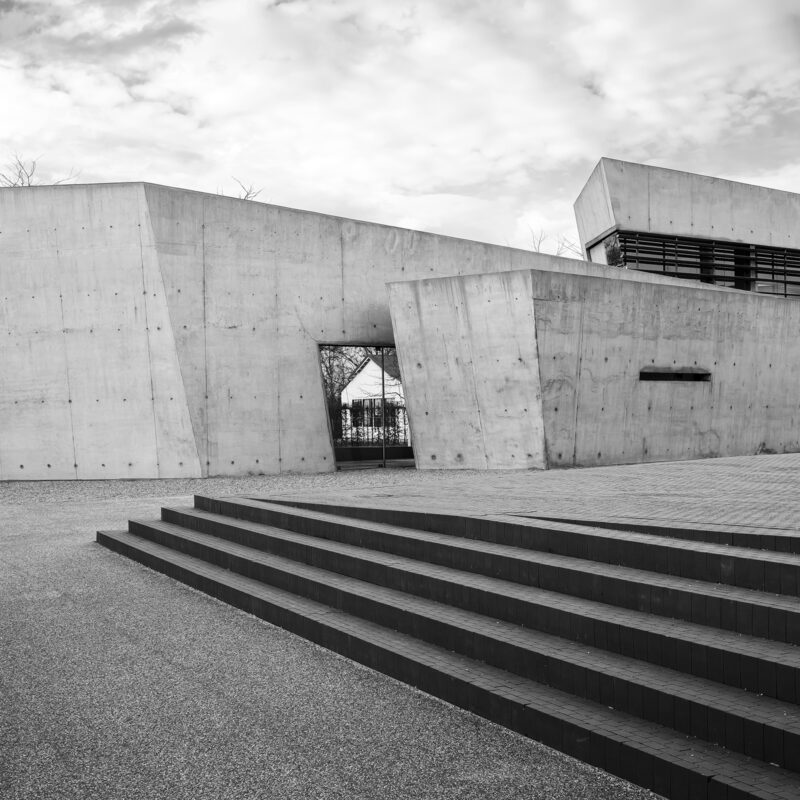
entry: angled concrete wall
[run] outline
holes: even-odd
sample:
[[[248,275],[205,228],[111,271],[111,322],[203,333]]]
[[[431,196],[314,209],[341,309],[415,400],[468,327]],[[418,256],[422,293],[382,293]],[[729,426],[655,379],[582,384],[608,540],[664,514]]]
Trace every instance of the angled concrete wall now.
[[[545,468],[546,462],[531,277],[529,270],[488,275],[390,284],[390,297],[393,322],[417,466],[421,468]]]
[[[800,305],[794,301],[667,280],[648,274],[608,268],[599,276],[550,270],[438,279],[390,285],[391,306],[418,468],[510,468],[599,465],[800,450],[800,403],[794,390],[800,378]],[[709,381],[640,381],[641,369],[709,371]]]
[[[588,250],[596,242],[617,229],[658,234],[744,242],[775,247],[800,248],[800,195],[696,174],[603,158],[596,167],[575,203],[575,213],[581,242]]]
[[[2,213],[0,291],[2,330],[0,337],[0,479],[136,477],[179,474],[200,475],[200,465],[188,413],[167,304],[148,220],[142,185],[83,187],[65,191],[61,186],[1,191]]]
[[[167,477],[332,470],[334,466],[318,359],[318,344],[393,344],[386,286],[387,281],[530,268],[561,269],[566,259],[217,196],[145,184],[110,184],[0,189],[0,370],[0,479]]]

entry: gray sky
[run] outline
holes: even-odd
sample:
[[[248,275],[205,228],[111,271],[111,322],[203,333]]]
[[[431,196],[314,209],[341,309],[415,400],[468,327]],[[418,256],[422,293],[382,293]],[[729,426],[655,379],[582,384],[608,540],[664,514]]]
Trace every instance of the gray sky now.
[[[81,182],[142,180],[212,192],[237,193],[232,176],[264,189],[258,200],[527,248],[532,230],[575,237],[572,204],[597,160],[604,155],[800,191],[800,2],[793,0],[321,0],[0,0],[0,160],[39,157],[42,180],[79,170]]]

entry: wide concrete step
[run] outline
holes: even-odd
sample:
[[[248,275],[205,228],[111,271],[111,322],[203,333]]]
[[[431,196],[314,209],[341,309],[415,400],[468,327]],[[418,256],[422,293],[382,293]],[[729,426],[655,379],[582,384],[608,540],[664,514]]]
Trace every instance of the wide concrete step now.
[[[631,531],[694,541],[704,541],[724,545],[788,553],[800,554],[800,531],[790,531],[785,529],[739,525],[716,525],[709,523],[671,522],[667,524],[655,524],[651,521],[640,521],[627,519],[605,520],[595,520],[590,518],[550,517],[533,514],[513,514],[539,520],[580,525],[596,528],[607,528],[623,531]]]
[[[148,566],[367,665],[609,771],[669,797],[708,800],[716,797],[782,800],[800,797],[800,775],[675,731],[660,725],[550,687],[303,597],[290,593],[126,532],[99,532],[97,541]]]
[[[524,628],[512,623],[331,572],[163,522],[131,522],[131,532],[162,545],[223,568],[334,607],[354,615],[545,684],[603,704],[781,766],[797,765],[800,755],[800,706],[769,699],[677,671]],[[793,682],[800,682],[800,654],[795,655]]]
[[[513,517],[449,518],[453,523],[451,527],[441,522],[442,515],[435,515],[434,520],[428,519],[427,527],[441,530],[423,530],[429,535],[437,534],[465,540],[472,540],[550,553],[681,577],[796,597],[800,594],[800,555],[693,541],[630,531],[624,531]],[[343,524],[343,517],[325,512],[294,509],[289,506],[261,502],[263,509],[260,515],[250,508],[253,501],[212,500],[204,498],[198,507],[216,513],[277,525],[312,534],[315,521],[321,529],[337,523],[379,531],[385,535],[401,529],[419,531],[408,527],[349,519]]]
[[[798,702],[800,681],[800,650],[795,646],[773,642],[612,606],[499,579],[361,548],[295,534],[255,523],[237,521],[188,509],[163,509],[171,523],[130,523],[131,532],[163,543],[166,535],[199,531],[366,581],[603,649],[788,702]],[[178,538],[175,547],[185,546]]]
[[[365,507],[290,500],[270,499],[270,503],[394,525],[470,537],[472,529],[485,524],[489,526],[529,519],[536,523],[549,522],[593,528],[635,532],[671,538],[777,552],[800,554],[800,531],[753,526],[673,521],[663,524],[627,518],[611,520],[596,520],[589,518],[557,517],[518,512],[501,515],[486,515],[476,518],[450,514],[411,511],[377,507]],[[246,499],[259,501],[259,497]]]
[[[327,549],[325,557],[308,550],[308,558],[325,558],[336,564],[339,551],[332,545],[341,544],[422,561],[612,605],[791,644],[800,644],[800,599],[668,575],[496,543],[369,522],[350,521],[317,512],[283,511],[281,507],[269,508],[263,503],[205,499],[202,509],[162,509],[163,520],[202,530],[256,547],[273,548],[273,552],[300,559],[309,547]],[[292,539],[289,533],[316,539],[317,545],[307,539]],[[248,527],[263,524],[264,529]]]

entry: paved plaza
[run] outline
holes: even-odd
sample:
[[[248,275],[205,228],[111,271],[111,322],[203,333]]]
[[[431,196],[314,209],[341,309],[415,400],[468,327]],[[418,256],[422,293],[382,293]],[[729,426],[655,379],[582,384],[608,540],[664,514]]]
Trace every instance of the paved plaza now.
[[[192,494],[242,495],[480,514],[511,513],[590,519],[648,520],[654,523],[796,529],[800,515],[800,454],[544,472],[419,472],[412,470],[356,470],[327,475],[204,480],[0,483],[0,796],[13,800],[44,798],[519,798],[648,798],[652,794],[391,680],[109,552],[93,542],[97,528],[124,528],[128,518],[156,518],[161,505],[189,504]]]
[[[348,487],[333,483],[328,487],[318,486],[313,491],[277,492],[272,495],[360,505],[379,503],[387,507],[433,510],[473,515],[505,513],[627,521],[648,521],[653,524],[676,523],[797,530],[800,525],[800,453],[566,470],[475,472],[412,472],[378,485],[366,478],[363,486]]]

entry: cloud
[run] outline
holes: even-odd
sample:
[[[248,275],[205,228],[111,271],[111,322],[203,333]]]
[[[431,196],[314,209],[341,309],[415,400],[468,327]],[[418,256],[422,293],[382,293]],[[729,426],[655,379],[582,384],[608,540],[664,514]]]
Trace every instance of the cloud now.
[[[621,141],[645,154],[657,147],[663,156],[690,146],[705,145],[723,138],[751,136],[763,121],[771,116],[777,104],[797,110],[800,67],[796,40],[787,34],[790,4],[778,1],[740,5],[732,15],[729,4],[720,0],[709,0],[701,4],[680,0],[644,4],[623,0],[614,4],[615,13],[599,19],[595,5],[583,0],[572,0],[577,22],[567,37],[575,56],[589,73],[597,75],[604,97],[603,122],[620,125]]]
[[[725,176],[798,174],[795,135],[800,119],[800,25],[791,1],[768,0],[731,9],[726,1],[610,0],[601,7],[591,0],[389,2],[385,0],[207,0],[4,3],[0,6],[0,97],[17,111],[0,134],[0,152],[40,153],[63,172],[74,166],[89,180],[143,179],[211,191],[231,184],[230,175],[263,188],[262,200],[527,247],[531,227],[574,236],[571,205],[598,158],[606,155]]]
[[[198,32],[196,25],[174,18],[157,22],[150,22],[135,30],[121,32],[110,36],[101,31],[82,32],[70,37],[53,37],[49,43],[59,45],[61,52],[75,58],[94,59],[127,55],[153,49],[163,50],[165,48],[176,50],[187,36]]]
[[[15,55],[28,64],[50,62],[71,64],[101,62],[106,66],[118,58],[135,54],[140,57],[178,49],[181,43],[199,30],[193,23],[183,18],[190,4],[182,0],[154,4],[149,0],[86,2],[24,0],[12,1],[0,7],[3,23],[0,27],[0,37],[7,55]]]

